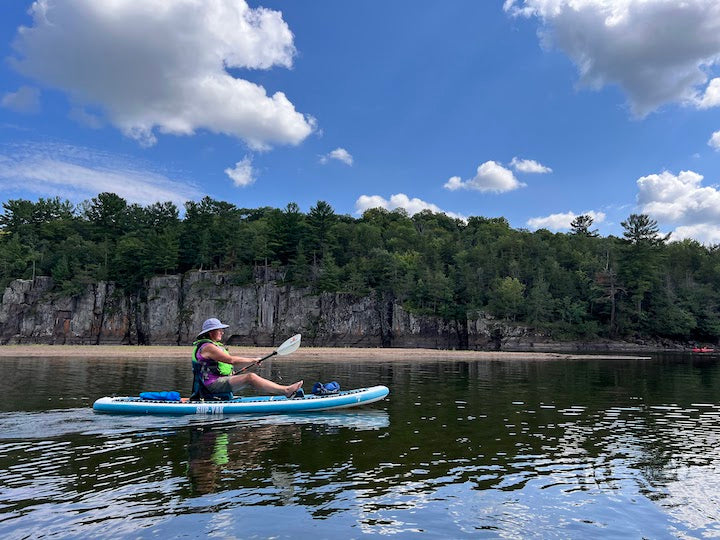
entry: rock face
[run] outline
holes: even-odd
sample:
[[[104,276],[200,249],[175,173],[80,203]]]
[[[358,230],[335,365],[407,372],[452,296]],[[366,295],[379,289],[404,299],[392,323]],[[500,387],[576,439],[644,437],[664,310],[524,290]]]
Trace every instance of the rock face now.
[[[225,337],[228,344],[239,345],[274,346],[295,333],[302,333],[304,343],[317,346],[394,347],[415,347],[449,349],[489,349],[509,348],[528,340],[528,330],[523,327],[511,327],[480,314],[468,321],[446,322],[434,317],[416,315],[406,311],[396,302],[378,295],[360,298],[346,294],[312,294],[309,289],[295,288],[272,281],[243,285],[235,285],[230,274],[206,271],[195,271],[188,274],[154,277],[146,285],[146,298],[128,298],[110,283],[100,283],[89,286],[81,295],[70,298],[54,293],[51,277],[39,277],[34,280],[15,280],[5,289],[0,306],[0,344],[36,343],[43,344],[117,344],[182,345],[191,343],[207,318],[216,317],[231,325]]]

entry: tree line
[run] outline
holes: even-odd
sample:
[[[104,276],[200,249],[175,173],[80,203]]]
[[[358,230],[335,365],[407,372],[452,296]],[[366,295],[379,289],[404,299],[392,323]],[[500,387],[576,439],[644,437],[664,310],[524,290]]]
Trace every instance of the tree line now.
[[[558,339],[573,339],[653,337],[687,341],[717,342],[720,335],[720,248],[688,240],[672,242],[660,233],[656,222],[643,214],[632,214],[622,223],[623,237],[601,237],[593,227],[592,217],[584,215],[574,219],[569,233],[512,229],[505,218],[470,217],[465,221],[427,210],[410,216],[403,210],[369,209],[360,218],[336,214],[328,203],[320,200],[305,214],[292,202],[284,208],[243,208],[207,197],[185,203],[182,219],[177,205],[167,202],[143,206],[129,203],[114,193],[103,193],[76,206],[58,198],[31,200],[18,199],[5,201],[0,219],[0,285],[4,288],[12,279],[51,275],[58,295],[77,295],[97,281],[115,281],[127,295],[144,295],[146,280],[154,275],[182,273],[196,268],[228,271],[239,285],[252,282],[259,268],[278,268],[289,285],[311,288],[315,292],[340,292],[398,302],[408,311],[436,316],[446,321],[461,323],[483,311],[500,319],[532,326]]]

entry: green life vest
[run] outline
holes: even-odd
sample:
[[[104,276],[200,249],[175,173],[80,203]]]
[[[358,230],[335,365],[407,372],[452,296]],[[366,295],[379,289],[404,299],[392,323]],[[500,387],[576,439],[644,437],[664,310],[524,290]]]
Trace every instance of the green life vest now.
[[[210,360],[214,363],[205,363],[202,368],[207,369],[212,373],[222,376],[230,376],[233,372],[233,365],[228,363]],[[229,354],[228,350],[221,342],[217,342],[209,339],[201,339],[193,342],[194,348],[192,356],[193,362],[197,362],[197,353],[201,345],[208,343],[212,344],[220,348]]]

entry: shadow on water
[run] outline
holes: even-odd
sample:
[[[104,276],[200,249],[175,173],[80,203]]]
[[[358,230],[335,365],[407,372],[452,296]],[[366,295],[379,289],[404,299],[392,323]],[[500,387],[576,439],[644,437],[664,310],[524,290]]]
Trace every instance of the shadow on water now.
[[[52,370],[52,377],[38,376],[27,400],[12,389],[0,396],[0,536],[11,539],[32,536],[101,536],[105,537],[233,535],[291,537],[311,527],[316,537],[423,533],[437,537],[663,537],[720,535],[720,506],[715,487],[720,479],[720,373],[717,357],[655,355],[652,360],[492,361],[363,362],[347,364],[275,362],[267,373],[287,379],[338,380],[346,388],[385,383],[392,390],[388,399],[361,410],[328,414],[245,417],[183,417],[115,416],[94,414],[89,407],[94,399],[105,394],[136,394],[139,390],[188,388],[189,380],[185,361],[61,361],[37,366],[18,360],[12,369]]]

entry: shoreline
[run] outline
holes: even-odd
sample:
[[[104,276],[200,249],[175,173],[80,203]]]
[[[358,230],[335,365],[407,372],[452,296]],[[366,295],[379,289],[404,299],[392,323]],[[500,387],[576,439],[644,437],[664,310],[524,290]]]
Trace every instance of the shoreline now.
[[[592,354],[549,352],[442,350],[436,349],[369,348],[302,347],[292,354],[292,358],[318,361],[339,360],[380,360],[384,361],[443,360],[553,360],[561,359],[572,360],[597,359],[616,360],[646,360],[652,357],[648,354]],[[29,344],[25,345],[0,345],[0,357],[47,357],[52,358],[67,357],[140,358],[178,358],[191,357],[192,346],[85,345],[50,345]],[[274,350],[269,347],[234,346],[230,348],[232,355],[252,357],[264,356]]]

